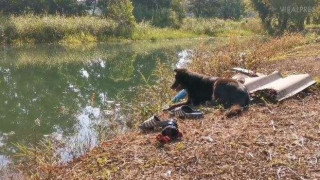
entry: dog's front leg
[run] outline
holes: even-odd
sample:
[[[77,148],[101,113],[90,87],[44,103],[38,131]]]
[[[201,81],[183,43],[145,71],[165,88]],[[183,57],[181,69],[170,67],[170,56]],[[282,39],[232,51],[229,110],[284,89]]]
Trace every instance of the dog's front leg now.
[[[185,102],[175,104],[170,107],[166,109],[163,110],[165,111],[169,111],[181,106],[185,105],[189,105],[191,101],[188,97],[188,100]]]

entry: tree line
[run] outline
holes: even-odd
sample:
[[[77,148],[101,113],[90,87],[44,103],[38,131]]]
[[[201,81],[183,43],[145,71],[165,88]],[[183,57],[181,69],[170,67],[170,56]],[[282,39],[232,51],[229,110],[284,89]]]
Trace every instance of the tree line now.
[[[7,15],[35,14],[39,15],[46,14],[57,14],[66,16],[83,15],[94,14],[99,10],[101,16],[110,17],[118,21],[124,26],[134,26],[134,22],[149,21],[155,26],[164,27],[170,27],[179,28],[182,22],[185,17],[210,18],[232,19],[237,20],[248,15],[248,9],[252,8],[256,14],[258,14],[266,30],[271,34],[277,34],[282,33],[287,30],[292,31],[300,31],[304,29],[305,23],[320,23],[319,0],[0,0],[0,14]]]
[[[198,17],[208,17],[231,18],[239,19],[244,12],[244,4],[243,0],[130,0],[133,4],[135,8],[134,12],[138,20],[139,19],[149,19],[160,13],[158,11],[172,10],[179,14],[188,12],[193,14]],[[3,14],[14,14],[16,15],[28,13],[39,14],[49,14],[72,15],[83,15],[87,14],[89,9],[94,9],[98,8],[102,10],[102,14],[106,15],[109,11],[108,10],[111,0],[0,0],[0,12]]]

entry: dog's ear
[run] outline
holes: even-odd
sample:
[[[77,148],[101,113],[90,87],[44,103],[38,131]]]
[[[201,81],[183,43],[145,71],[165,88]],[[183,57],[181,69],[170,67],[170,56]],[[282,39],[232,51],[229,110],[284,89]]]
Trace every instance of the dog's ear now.
[[[181,68],[174,69],[174,72],[179,73],[183,73],[187,72],[187,69],[182,68]]]

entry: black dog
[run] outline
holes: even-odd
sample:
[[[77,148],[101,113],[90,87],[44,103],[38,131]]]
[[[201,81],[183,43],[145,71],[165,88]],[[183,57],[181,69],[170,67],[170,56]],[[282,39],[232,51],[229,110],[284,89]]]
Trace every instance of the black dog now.
[[[166,110],[171,110],[177,107],[190,104],[197,106],[198,105],[206,103],[208,101],[213,101],[224,106],[224,108],[230,109],[226,112],[226,116],[230,117],[239,114],[243,111],[243,108],[248,106],[250,101],[249,95],[244,85],[237,81],[232,79],[213,77],[208,76],[192,72],[186,69],[175,69],[175,81],[171,87],[173,89],[177,91],[184,89],[188,92],[188,97],[187,101],[182,103],[176,104]]]

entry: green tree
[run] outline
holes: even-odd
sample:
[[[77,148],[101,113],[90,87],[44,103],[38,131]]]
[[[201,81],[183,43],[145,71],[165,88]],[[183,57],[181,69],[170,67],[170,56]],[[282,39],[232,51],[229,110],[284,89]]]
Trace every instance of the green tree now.
[[[110,0],[99,0],[97,6],[98,7],[101,9],[103,15],[106,16],[107,16],[108,12],[108,9]]]
[[[172,7],[171,7],[173,12],[175,12],[177,21],[178,21],[178,24],[175,24],[179,26],[179,25],[183,23],[182,22],[186,15],[186,1],[184,0],[172,0]]]
[[[189,7],[191,12],[197,17],[214,17],[226,19],[239,19],[244,14],[245,10],[245,3],[241,0],[190,0],[190,5]]]
[[[133,0],[134,5],[135,7],[134,14],[138,21],[149,20],[153,25],[161,27],[171,26],[172,27],[179,27],[181,24],[186,13],[186,9],[187,1],[185,0],[152,0],[154,1],[146,0]]]
[[[190,4],[189,9],[190,7],[190,12],[195,13],[193,14],[197,17],[217,17],[218,15],[218,8],[220,8],[220,4],[219,4],[218,0],[190,0]]]
[[[76,0],[22,0],[0,0],[0,13],[8,15],[13,14],[17,15],[30,13],[37,14],[43,14],[45,13],[54,14],[58,13],[64,15],[80,15],[85,14],[88,7],[86,4]]]
[[[265,28],[270,34],[281,34],[287,31],[302,31],[305,26],[305,22],[307,18],[311,13],[315,11],[316,3],[317,5],[317,0],[281,0],[283,1],[275,0],[251,0],[252,6],[257,10]]]
[[[0,12],[2,12],[4,14],[20,14],[24,12],[26,8],[25,7],[23,3],[21,1],[17,0],[0,0]]]
[[[320,24],[320,1],[318,0],[318,2],[315,12],[314,11],[311,17],[312,19],[312,23],[316,24]]]
[[[222,7],[218,15],[224,19],[239,19],[244,15],[245,9],[245,3],[241,0],[223,0],[221,3],[221,7]]]
[[[136,23],[135,18],[133,14],[133,10],[134,8],[131,1],[129,0],[109,0],[109,3],[107,16],[111,17],[113,19],[118,22],[118,35],[120,35],[124,36],[128,38],[132,37],[135,27]]]
[[[74,0],[49,0],[50,4],[49,11],[50,14],[54,14],[58,13],[62,15],[82,15],[86,13],[86,10],[89,8],[83,3],[78,2],[80,1]]]

